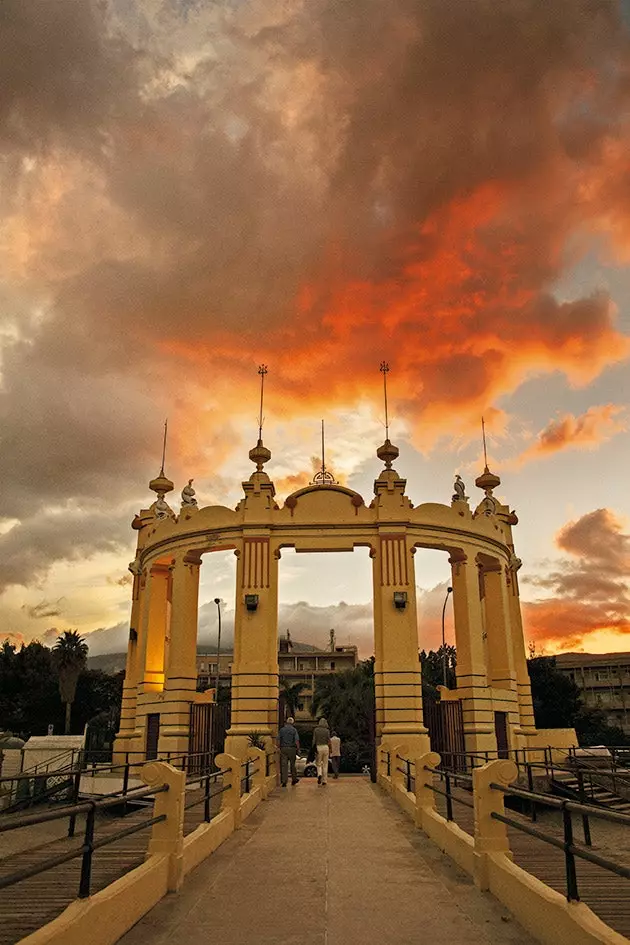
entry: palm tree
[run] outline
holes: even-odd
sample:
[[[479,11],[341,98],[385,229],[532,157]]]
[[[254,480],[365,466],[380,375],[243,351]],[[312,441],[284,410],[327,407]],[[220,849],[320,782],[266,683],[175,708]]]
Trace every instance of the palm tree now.
[[[289,683],[287,679],[280,678],[280,697],[286,707],[288,716],[295,717],[298,709],[300,694],[309,686],[304,682],[298,682],[293,684]]]
[[[70,734],[71,720],[71,709],[75,698],[78,679],[86,665],[88,650],[88,645],[78,631],[64,631],[57,639],[53,649],[53,662],[58,675],[60,696],[62,701],[65,705],[65,735]]]

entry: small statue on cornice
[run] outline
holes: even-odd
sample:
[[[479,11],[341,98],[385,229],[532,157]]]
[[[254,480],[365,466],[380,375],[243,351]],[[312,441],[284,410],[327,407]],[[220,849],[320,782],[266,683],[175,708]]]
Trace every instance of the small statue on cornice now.
[[[513,551],[510,556],[509,567],[513,572],[517,572],[522,566],[522,561]]]
[[[196,492],[194,488],[192,487],[193,479],[189,479],[188,484],[182,489],[181,497],[182,507],[197,507]]]
[[[456,474],[453,489],[454,487],[454,493],[452,497],[452,501],[467,501],[468,498],[465,494],[465,485],[460,475]]]
[[[132,573],[132,575],[136,576],[140,575],[142,570],[140,562],[138,558],[136,558],[131,562],[130,562],[128,566],[128,570]]]

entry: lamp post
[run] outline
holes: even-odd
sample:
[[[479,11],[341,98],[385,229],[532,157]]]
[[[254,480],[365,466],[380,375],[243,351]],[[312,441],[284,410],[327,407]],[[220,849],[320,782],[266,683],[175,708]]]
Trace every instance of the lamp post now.
[[[220,669],[220,655],[221,633],[221,612],[220,607],[221,599],[215,597],[214,602],[217,606],[218,618],[218,629],[217,652],[217,664],[215,686],[215,702],[218,702],[219,681]]]
[[[442,651],[443,673],[443,684],[445,688],[448,688],[447,683],[447,658],[445,646],[445,612],[449,596],[453,590],[452,586],[448,586],[442,612]]]

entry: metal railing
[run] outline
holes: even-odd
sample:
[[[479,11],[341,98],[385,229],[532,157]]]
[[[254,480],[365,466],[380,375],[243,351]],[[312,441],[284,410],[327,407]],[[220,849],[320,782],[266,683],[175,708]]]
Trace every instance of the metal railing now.
[[[231,789],[232,785],[228,783],[217,786],[217,779],[228,773],[226,770],[218,770],[200,777],[196,776],[190,780],[198,780],[203,783],[203,793],[200,798],[192,800],[184,804],[184,810],[192,809],[204,804],[204,821],[209,824],[213,816],[211,807],[213,798],[221,795]]]
[[[579,901],[579,894],[575,862],[576,858],[583,859],[620,876],[630,879],[630,867],[594,853],[590,850],[577,845],[574,841],[572,817],[572,813],[580,814],[587,825],[589,817],[608,821],[630,827],[630,815],[615,812],[593,806],[556,798],[491,782],[490,788],[501,792],[505,795],[526,799],[533,803],[559,810],[562,816],[563,830],[563,840],[558,838],[515,818],[493,811],[491,817],[513,828],[536,838],[563,851],[565,855],[566,894],[568,901]],[[590,829],[588,842],[590,846]]]
[[[241,769],[246,770],[240,781],[241,787],[241,795],[247,794],[251,793],[252,779],[255,774],[259,773],[260,769],[261,768],[252,766],[256,763],[251,759],[246,759],[241,765]]]
[[[472,776],[458,771],[450,771],[441,767],[435,768],[425,765],[425,770],[439,776],[440,780],[444,782],[445,789],[443,790],[434,784],[428,784],[429,789],[434,793],[445,797],[446,803],[446,818],[449,822],[454,820],[453,813],[453,801],[467,808],[474,809],[474,804],[469,799],[453,794],[452,788],[457,786],[458,782],[462,782],[468,785],[472,786]]]
[[[81,857],[81,868],[78,891],[78,898],[87,898],[90,894],[93,857],[95,851],[105,846],[166,820],[166,814],[151,817],[100,838],[95,838],[95,821],[97,812],[113,807],[120,803],[120,795],[117,793],[112,796],[107,796],[97,801],[92,800],[56,810],[10,818],[0,821],[0,833],[68,817],[76,819],[78,814],[86,814],[83,843],[62,854],[48,858],[44,861],[0,877],[0,889],[8,887],[61,865],[74,859]],[[151,797],[169,790],[168,784],[155,787],[147,787],[129,792],[128,798],[139,799]]]

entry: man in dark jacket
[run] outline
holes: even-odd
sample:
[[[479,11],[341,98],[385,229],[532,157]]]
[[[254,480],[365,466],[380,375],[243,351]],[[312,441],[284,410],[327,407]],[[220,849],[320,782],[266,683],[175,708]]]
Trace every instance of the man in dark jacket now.
[[[288,717],[284,725],[279,731],[277,740],[280,756],[281,782],[282,787],[286,787],[288,778],[288,769],[290,764],[292,782],[293,786],[297,784],[299,780],[297,776],[296,763],[296,757],[300,747],[299,736],[292,717]]]

